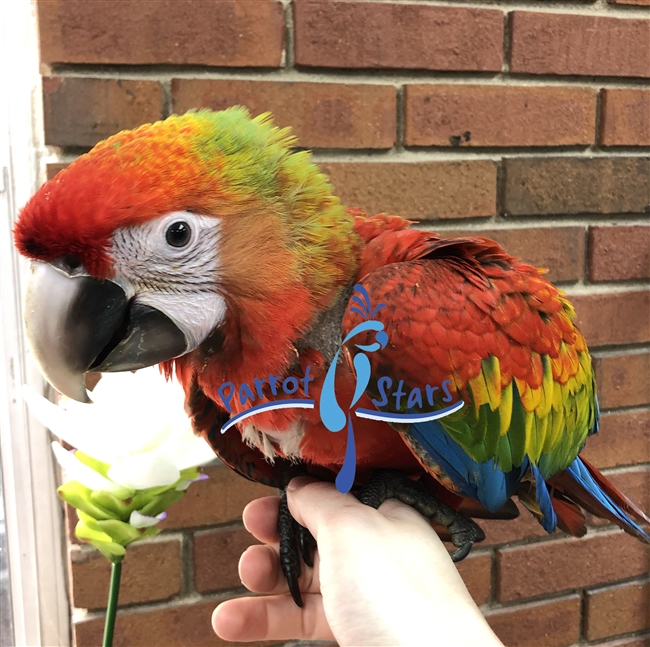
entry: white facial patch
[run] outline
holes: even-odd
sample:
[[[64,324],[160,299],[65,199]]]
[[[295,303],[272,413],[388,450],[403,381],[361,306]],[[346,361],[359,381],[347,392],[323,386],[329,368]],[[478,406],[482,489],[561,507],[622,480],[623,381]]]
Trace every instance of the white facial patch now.
[[[172,320],[184,334],[188,342],[187,353],[199,346],[217,325],[223,322],[226,312],[225,300],[219,292],[219,248],[221,223],[218,218],[198,215],[180,210],[140,225],[117,229],[112,240],[112,252],[116,276],[112,279],[125,290],[127,298],[160,310]]]

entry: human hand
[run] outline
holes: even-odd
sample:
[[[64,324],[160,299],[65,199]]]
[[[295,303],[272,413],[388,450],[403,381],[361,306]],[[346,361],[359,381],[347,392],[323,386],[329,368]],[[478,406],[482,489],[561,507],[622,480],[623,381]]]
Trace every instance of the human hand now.
[[[228,600],[215,609],[212,620],[214,630],[222,639],[240,641],[282,640],[287,639],[336,640],[341,646],[432,645],[484,647],[501,645],[473,601],[442,543],[427,521],[413,509],[393,499],[386,501],[376,510],[362,504],[351,494],[343,495],[331,484],[300,477],[290,483],[287,492],[289,509],[296,520],[311,531],[318,545],[313,568],[304,566],[300,581],[304,604],[301,609],[293,602],[279,564],[277,521],[279,497],[268,497],[252,501],[243,512],[245,528],[266,545],[251,546],[242,555],[239,565],[240,579],[250,591],[266,595]]]

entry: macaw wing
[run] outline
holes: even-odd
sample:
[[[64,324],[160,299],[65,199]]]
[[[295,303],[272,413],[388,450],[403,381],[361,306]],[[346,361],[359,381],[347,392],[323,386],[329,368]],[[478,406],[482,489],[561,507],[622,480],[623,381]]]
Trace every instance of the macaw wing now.
[[[465,405],[455,413],[431,422],[409,424],[403,438],[421,455],[423,451],[465,494],[478,499],[491,510],[499,507],[512,494],[522,478],[543,479],[569,466],[590,434],[596,430],[598,413],[592,365],[583,337],[573,322],[575,314],[571,304],[543,277],[541,271],[506,254],[494,241],[465,238],[433,241],[417,260],[386,265],[369,273],[359,283],[369,298],[368,317],[382,322],[389,339],[385,347],[368,353],[372,376],[368,390],[379,410],[406,413],[430,412],[462,399]],[[366,315],[354,296],[342,324],[346,336]],[[373,340],[370,331],[349,341],[346,348],[353,355],[361,351],[357,347]],[[389,376],[392,386],[382,385],[380,377]],[[398,400],[395,391],[400,384],[404,393]],[[541,508],[551,502],[537,501]]]

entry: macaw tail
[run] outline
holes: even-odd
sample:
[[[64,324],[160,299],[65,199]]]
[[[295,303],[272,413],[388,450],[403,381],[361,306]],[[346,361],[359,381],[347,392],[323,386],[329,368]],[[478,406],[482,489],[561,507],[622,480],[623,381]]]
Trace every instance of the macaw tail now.
[[[566,470],[556,474],[547,481],[551,496],[553,507],[557,517],[558,526],[573,535],[580,536],[585,534],[584,518],[576,503],[589,512],[614,523],[631,535],[650,544],[650,534],[636,523],[650,524],[650,518],[621,492],[584,458],[577,457]]]

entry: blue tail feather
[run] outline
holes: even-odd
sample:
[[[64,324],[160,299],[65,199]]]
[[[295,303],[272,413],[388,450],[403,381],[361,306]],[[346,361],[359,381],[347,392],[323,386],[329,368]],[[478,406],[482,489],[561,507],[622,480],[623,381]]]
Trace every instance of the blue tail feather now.
[[[535,480],[535,485],[536,499],[542,514],[540,521],[541,525],[547,532],[551,533],[555,531],[557,526],[557,518],[547,486],[543,477],[540,471],[536,466],[531,464],[530,467]]]
[[[639,526],[600,486],[594,479],[578,456],[564,471],[569,475],[578,483],[590,494],[608,511],[626,527],[650,542],[650,535]]]

